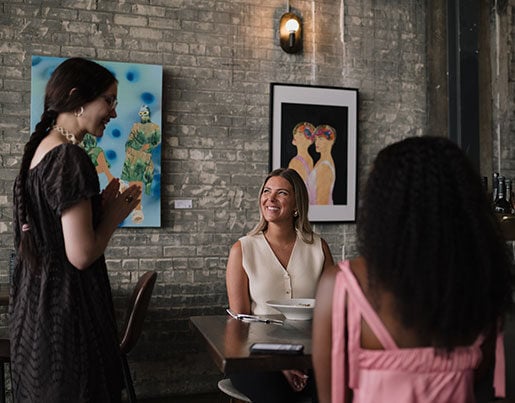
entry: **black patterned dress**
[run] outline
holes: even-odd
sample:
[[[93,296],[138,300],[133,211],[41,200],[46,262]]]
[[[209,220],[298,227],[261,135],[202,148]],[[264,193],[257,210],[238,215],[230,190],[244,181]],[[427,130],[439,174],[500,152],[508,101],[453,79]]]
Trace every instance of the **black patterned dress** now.
[[[29,172],[26,188],[30,197],[31,231],[35,238],[40,260],[37,270],[31,270],[18,260],[15,266],[9,306],[13,392],[15,402],[62,403],[85,402],[119,402],[121,398],[121,373],[119,345],[110,285],[104,257],[101,257],[85,270],[77,270],[66,258],[60,212],[84,199],[92,199],[94,225],[98,221],[100,210],[99,182],[94,166],[83,149],[75,145],[65,144],[56,147],[48,152],[40,163]],[[14,196],[14,224],[15,246],[17,250],[20,237],[19,219],[16,214],[18,202]]]

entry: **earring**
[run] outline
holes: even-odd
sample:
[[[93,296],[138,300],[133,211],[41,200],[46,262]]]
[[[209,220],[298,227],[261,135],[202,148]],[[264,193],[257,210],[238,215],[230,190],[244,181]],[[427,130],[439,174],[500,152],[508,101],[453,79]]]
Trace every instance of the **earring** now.
[[[295,217],[298,217],[299,215],[298,211],[296,209],[293,213],[294,218]]]
[[[78,117],[82,116],[84,112],[84,108],[81,106],[79,111],[75,111],[74,114],[77,118]]]

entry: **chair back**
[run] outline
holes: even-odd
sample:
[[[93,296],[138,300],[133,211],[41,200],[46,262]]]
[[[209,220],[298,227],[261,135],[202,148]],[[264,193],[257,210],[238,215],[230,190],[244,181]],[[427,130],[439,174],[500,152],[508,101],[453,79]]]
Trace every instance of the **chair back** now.
[[[10,339],[8,338],[0,338],[0,363],[7,362],[11,361],[10,360]]]
[[[120,349],[123,354],[127,354],[132,350],[140,336],[142,331],[143,324],[151,297],[156,280],[158,274],[154,271],[148,271],[141,276],[133,291],[127,310],[124,327],[123,326],[121,337]]]

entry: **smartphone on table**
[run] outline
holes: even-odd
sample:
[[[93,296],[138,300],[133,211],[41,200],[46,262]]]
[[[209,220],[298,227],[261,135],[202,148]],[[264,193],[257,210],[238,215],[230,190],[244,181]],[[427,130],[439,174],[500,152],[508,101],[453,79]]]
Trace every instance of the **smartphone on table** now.
[[[285,354],[289,355],[302,354],[304,347],[302,344],[278,343],[255,343],[250,346],[250,352],[254,354]]]

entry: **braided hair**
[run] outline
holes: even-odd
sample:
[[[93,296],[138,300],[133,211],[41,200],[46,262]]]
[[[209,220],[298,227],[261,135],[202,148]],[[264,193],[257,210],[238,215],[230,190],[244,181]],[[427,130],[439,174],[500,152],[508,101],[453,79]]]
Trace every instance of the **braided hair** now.
[[[387,147],[378,154],[367,182],[358,220],[358,247],[367,264],[370,288],[373,295],[379,290],[391,292],[395,298],[395,307],[403,326],[414,329],[422,339],[427,338],[431,345],[448,349],[472,341],[482,332],[492,329],[512,306],[513,272],[512,260],[491,205],[482,187],[479,175],[459,147],[447,138],[423,136],[405,139]]]
[[[85,104],[94,100],[109,88],[116,80],[115,76],[104,67],[92,61],[81,58],[70,58],[61,63],[53,72],[46,86],[44,102],[44,110],[36,127],[24,149],[20,170],[13,189],[15,216],[17,220],[14,226],[15,237],[18,259],[24,260],[32,267],[37,267],[37,250],[34,240],[34,236],[30,228],[32,214],[31,201],[26,189],[26,183],[31,161],[40,143],[48,134],[55,123],[59,114],[78,110]]]

